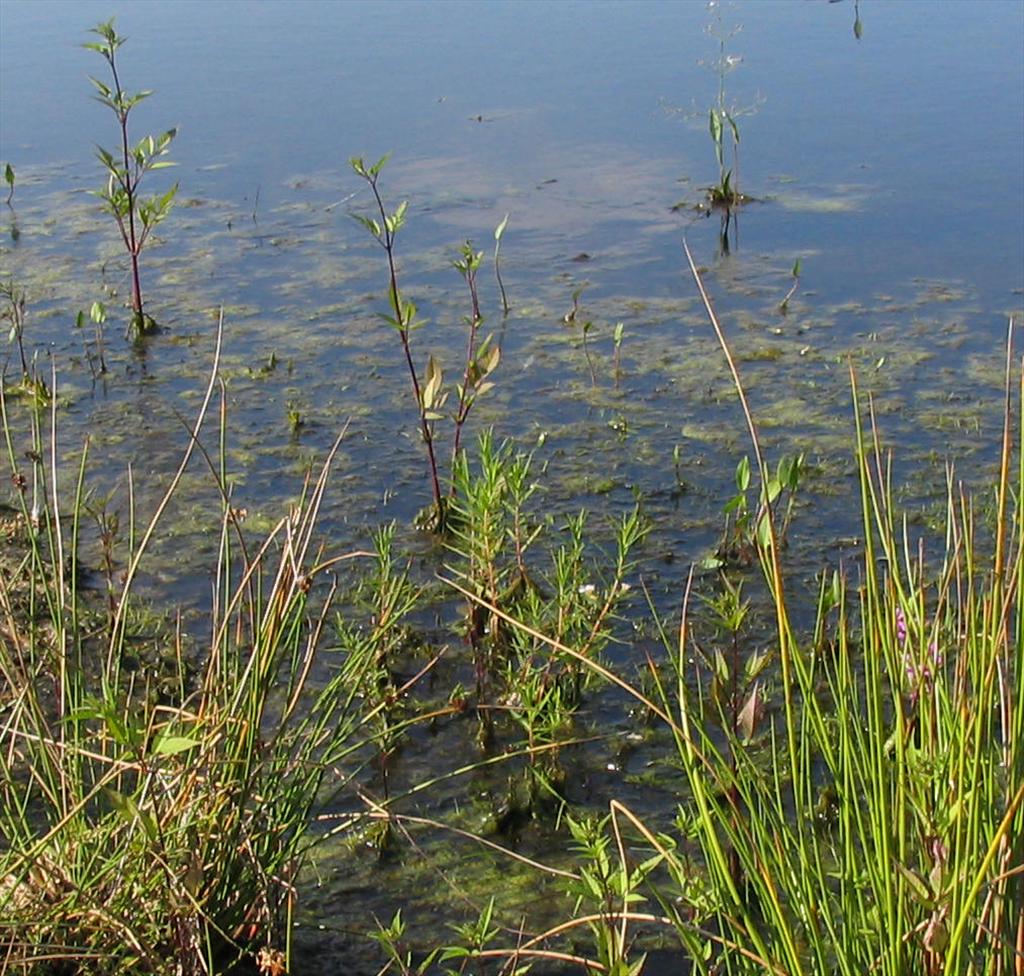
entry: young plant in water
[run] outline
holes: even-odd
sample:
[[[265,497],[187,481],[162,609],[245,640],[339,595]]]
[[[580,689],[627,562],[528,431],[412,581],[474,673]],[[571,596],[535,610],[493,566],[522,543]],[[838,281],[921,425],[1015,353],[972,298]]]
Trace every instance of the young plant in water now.
[[[783,492],[787,493],[786,506],[781,522],[775,529],[776,539],[781,543],[785,538],[791,519],[795,497],[803,470],[804,455],[793,457],[785,456],[778,462],[774,476],[769,474],[761,492],[760,505],[756,511],[750,507],[747,494],[751,484],[751,464],[748,456],[744,455],[737,464],[735,475],[736,494],[725,504],[726,528],[716,554],[705,561],[705,568],[717,568],[731,562],[746,565],[752,563],[756,557],[759,546],[763,548],[767,543],[770,530],[769,511]]]
[[[164,193],[143,198],[139,190],[145,173],[175,165],[164,158],[176,134],[174,127],[158,136],[146,136],[133,146],[129,138],[128,123],[131,110],[153,92],[145,90],[130,94],[122,89],[116,63],[116,52],[127,38],[117,35],[112,18],[90,30],[102,40],[82,45],[100,54],[109,65],[113,86],[89,76],[97,91],[96,99],[111,110],[117,119],[121,144],[114,153],[97,145],[96,154],[107,173],[106,188],[96,192],[115,221],[131,263],[131,297],[132,315],[130,332],[137,338],[156,331],[156,323],[144,310],[139,271],[139,257],[153,230],[170,213],[178,187],[177,182]]]
[[[742,62],[741,56],[726,53],[726,43],[742,29],[738,25],[731,28],[724,28],[722,20],[721,9],[718,4],[708,4],[714,12],[713,22],[707,27],[707,33],[718,42],[718,57],[711,63],[718,79],[717,99],[708,111],[709,131],[713,144],[718,170],[718,183],[708,189],[708,201],[713,208],[722,208],[729,212],[747,199],[741,192],[739,186],[739,154],[740,134],[736,119],[743,111],[727,102],[724,78]],[[731,150],[731,165],[727,165],[727,141]]]
[[[29,370],[24,345],[24,331],[26,300],[25,292],[13,283],[12,279],[0,285],[0,296],[3,300],[4,307],[0,317],[9,321],[8,344],[16,344],[19,354],[23,381],[29,378]]]
[[[0,285],[0,299],[2,303],[0,310],[0,321],[6,320],[9,324],[8,343],[17,347],[21,370],[21,382],[10,391],[22,395],[39,406],[49,403],[50,394],[45,382],[37,373],[34,362],[31,368],[24,344],[24,335],[26,316],[26,292],[10,280]],[[6,369],[6,362],[0,372],[0,377]]]
[[[791,287],[779,305],[779,311],[784,315],[788,310],[788,304],[799,286],[801,271],[801,260],[797,258],[791,271],[791,276],[793,280]]]
[[[614,380],[616,389],[618,388],[621,375],[621,348],[624,336],[624,323],[618,322],[615,327],[613,335],[614,349]]]
[[[471,303],[471,314],[466,320],[469,331],[462,383],[457,386],[457,406],[454,418],[454,431],[452,451],[452,469],[453,473],[461,447],[461,436],[470,411],[477,398],[493,387],[493,382],[488,378],[498,366],[500,359],[500,348],[492,343],[493,337],[489,335],[478,345],[479,327],[483,320],[480,308],[476,277],[484,252],[475,252],[468,240],[461,248],[461,258],[454,261],[453,265],[463,278],[469,288]],[[454,479],[451,486],[451,495],[455,490]]]
[[[385,322],[396,331],[401,344],[419,417],[419,426],[428,459],[433,500],[432,525],[442,531],[446,522],[446,499],[442,491],[437,463],[434,424],[442,416],[439,412],[446,397],[440,368],[432,356],[428,362],[425,383],[421,378],[412,354],[411,333],[423,323],[417,319],[416,305],[403,297],[399,287],[395,253],[395,243],[398,232],[404,224],[408,203],[404,200],[392,214],[387,213],[378,185],[379,175],[391,154],[387,154],[368,167],[361,157],[351,157],[350,162],[353,171],[370,186],[380,219],[360,214],[353,215],[369,232],[386,252],[388,265],[390,314],[381,315]]]
[[[106,308],[101,302],[93,302],[88,315],[83,309],[78,312],[75,325],[79,329],[83,328],[87,321],[91,322],[94,327],[92,350],[86,340],[85,349],[94,378],[107,372],[104,351],[103,326],[106,320]],[[93,358],[95,353],[96,363]]]
[[[494,231],[495,244],[494,255],[494,262],[495,274],[501,296],[504,316],[508,315],[510,308],[507,297],[500,270],[500,264],[499,260],[501,239],[508,223],[509,214],[506,214]]]
[[[433,495],[432,509],[426,519],[418,519],[430,528],[440,532],[446,531],[449,503],[455,493],[454,476],[450,494],[442,493],[437,456],[438,451],[436,423],[446,418],[443,412],[450,390],[445,387],[442,368],[433,356],[429,356],[425,372],[421,377],[412,354],[411,332],[423,324],[416,318],[416,304],[405,299],[399,287],[395,255],[395,239],[405,220],[407,202],[402,202],[392,214],[388,214],[378,187],[379,174],[388,159],[387,155],[368,167],[361,158],[355,157],[349,161],[355,173],[369,183],[380,218],[357,214],[353,215],[370,233],[386,252],[388,264],[390,313],[381,316],[399,335],[419,416],[420,431],[427,451]],[[478,295],[476,278],[483,255],[466,242],[460,250],[461,257],[452,262],[469,287],[472,313],[466,319],[469,331],[461,384],[456,385],[457,404],[453,419],[452,473],[460,455],[462,432],[474,402],[494,385],[490,379],[500,360],[500,352],[490,336],[479,343],[479,328],[483,321]],[[501,225],[495,235],[500,239]]]
[[[7,162],[4,169],[4,180],[8,187],[8,194],[5,202],[11,208],[15,187],[15,173],[13,167]]]

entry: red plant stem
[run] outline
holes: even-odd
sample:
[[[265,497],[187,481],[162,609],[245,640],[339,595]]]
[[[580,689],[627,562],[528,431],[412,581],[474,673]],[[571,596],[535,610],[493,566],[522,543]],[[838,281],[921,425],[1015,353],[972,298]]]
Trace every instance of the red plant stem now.
[[[421,432],[427,450],[434,501],[440,528],[444,528],[445,512],[445,502],[441,491],[436,460],[432,428],[427,418],[423,404],[421,388],[411,351],[409,339],[409,323],[404,322],[404,314],[401,306],[394,255],[394,235],[387,225],[387,216],[377,185],[376,175],[368,178],[381,216],[382,245],[387,253],[390,279],[390,299],[403,348],[419,415]]]
[[[118,118],[121,126],[124,172],[122,184],[127,197],[128,223],[127,243],[132,265],[132,303],[133,311],[137,317],[141,317],[143,311],[138,263],[139,247],[137,243],[135,227],[135,200],[134,196],[135,182],[131,177],[127,125],[129,109],[125,109],[123,100],[124,96],[117,73],[112,50],[108,57],[113,77],[118,105]]]

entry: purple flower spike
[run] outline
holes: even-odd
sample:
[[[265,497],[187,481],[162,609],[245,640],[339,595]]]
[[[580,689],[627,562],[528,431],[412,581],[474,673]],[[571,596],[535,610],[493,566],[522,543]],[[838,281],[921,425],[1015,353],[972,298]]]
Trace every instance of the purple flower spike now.
[[[897,607],[895,611],[896,634],[899,645],[903,645],[907,638],[907,628],[905,616],[901,607]]]

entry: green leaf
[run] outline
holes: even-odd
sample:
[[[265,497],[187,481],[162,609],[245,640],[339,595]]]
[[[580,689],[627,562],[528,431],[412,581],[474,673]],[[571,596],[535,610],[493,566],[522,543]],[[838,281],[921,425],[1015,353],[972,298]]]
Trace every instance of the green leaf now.
[[[100,94],[101,98],[101,101],[109,100],[112,95],[111,89],[104,83],[92,76],[88,76],[88,80],[92,83]]]
[[[372,218],[357,214],[351,216],[364,226],[377,240],[381,240],[382,234],[380,224]]]
[[[392,236],[398,232],[404,223],[407,206],[407,201],[403,201],[396,210],[394,214],[385,216],[385,226],[388,232]]]
[[[742,493],[734,496],[726,502],[723,508],[723,513],[727,515],[734,511],[745,509],[746,503],[746,498]]]
[[[380,159],[369,168],[369,175],[374,178],[377,177],[388,161],[391,155],[390,151],[383,155]]]
[[[795,262],[791,273],[793,278],[799,278],[801,273],[801,259],[797,258]]]
[[[496,346],[489,350],[484,366],[483,375],[488,375],[496,369],[500,362],[501,354],[500,347]]]
[[[173,756],[191,750],[200,744],[200,740],[185,736],[168,736],[162,736],[153,744],[152,751],[155,755]]]
[[[769,547],[771,536],[771,521],[767,507],[761,514],[758,520],[756,531],[757,539],[760,546],[765,550]]]
[[[437,404],[443,381],[443,375],[442,370],[435,358],[431,355],[428,360],[425,381],[422,396],[424,411],[432,410]]]
[[[737,465],[735,476],[735,481],[737,488],[740,492],[745,492],[749,486],[750,480],[750,464],[749,459],[745,454],[740,460]]]
[[[494,237],[496,242],[500,242],[502,236],[506,228],[509,219],[509,215],[507,212],[504,217],[497,226],[494,232]]]
[[[755,650],[747,658],[744,665],[744,672],[747,680],[749,681],[758,677],[769,663],[771,659],[771,654],[767,651],[762,652]]]
[[[716,109],[712,108],[709,112],[709,128],[711,136],[716,144],[720,144],[722,135],[722,125],[720,116]]]
[[[745,744],[752,740],[757,730],[757,721],[760,716],[761,708],[760,683],[755,681],[753,688],[746,702],[738,714],[736,722],[736,730]]]
[[[897,862],[896,867],[899,872],[908,883],[912,893],[917,900],[928,909],[934,908],[934,895],[926,883],[917,872]]]
[[[726,112],[725,114],[725,118],[730,127],[734,142],[737,144],[740,142],[740,138],[737,125],[730,113]]]

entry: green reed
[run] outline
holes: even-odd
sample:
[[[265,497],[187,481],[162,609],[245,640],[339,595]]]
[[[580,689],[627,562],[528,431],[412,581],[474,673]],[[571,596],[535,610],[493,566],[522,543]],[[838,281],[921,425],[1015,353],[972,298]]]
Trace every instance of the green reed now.
[[[708,602],[718,634],[697,642],[691,624],[692,574],[676,632],[650,610],[665,647],[665,664],[649,661],[648,691],[617,676],[579,650],[579,641],[557,639],[478,599],[506,627],[620,685],[667,729],[686,787],[671,830],[656,831],[616,799],[603,826],[573,829],[580,860],[577,875],[604,904],[589,919],[595,956],[575,960],[594,971],[636,973],[643,958],[630,933],[640,924],[672,933],[693,971],[702,974],[899,974],[1007,976],[1020,970],[1024,885],[1024,433],[1020,433],[1024,370],[1015,384],[1008,340],[1004,429],[989,524],[981,526],[971,499],[949,470],[944,529],[938,536],[914,538],[894,499],[891,455],[851,372],[862,519],[862,552],[822,575],[815,623],[803,634],[790,616],[781,548],[788,511],[777,511],[783,478],[768,467],[741,380],[722,328],[691,258],[691,268],[736,383],[754,451],[760,491],[751,540],[776,624],[768,648],[749,648],[746,601],[729,575]],[[556,948],[581,926],[577,916],[524,944]]]

